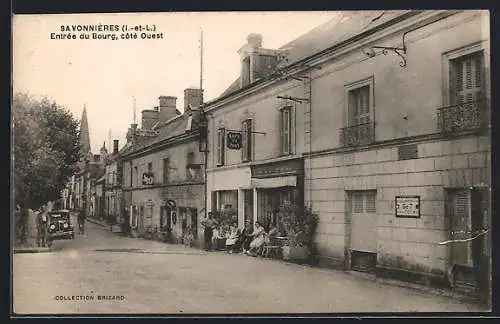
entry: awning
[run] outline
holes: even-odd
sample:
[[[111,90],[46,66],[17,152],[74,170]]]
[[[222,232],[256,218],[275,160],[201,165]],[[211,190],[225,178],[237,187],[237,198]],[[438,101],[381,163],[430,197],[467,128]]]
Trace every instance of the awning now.
[[[284,177],[262,178],[252,178],[251,181],[252,187],[257,188],[275,188],[289,186],[295,187],[296,185],[296,176],[284,176]]]

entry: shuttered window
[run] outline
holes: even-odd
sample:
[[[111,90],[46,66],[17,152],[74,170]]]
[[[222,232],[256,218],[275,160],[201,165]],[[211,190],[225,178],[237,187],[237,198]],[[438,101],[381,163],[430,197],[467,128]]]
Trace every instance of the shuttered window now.
[[[469,239],[471,236],[471,229],[470,200],[471,198],[469,190],[449,190],[447,193],[447,215],[451,220],[451,227],[450,240],[460,240]],[[456,242],[452,243],[452,257],[454,264],[469,266],[472,266],[471,243],[470,241],[468,242]]]
[[[286,107],[280,110],[280,135],[281,153],[284,155],[293,153],[291,151],[291,107]]]
[[[349,91],[348,100],[349,126],[354,126],[366,124],[370,122],[370,98],[369,100],[370,92],[370,86],[367,85],[353,90]]]
[[[252,119],[248,119],[242,122],[242,150],[241,148],[242,156],[242,161],[250,161],[252,158]]]
[[[169,175],[169,160],[170,159],[167,158],[163,159],[163,182],[164,184],[168,183]]]
[[[450,76],[450,83],[451,105],[455,105],[479,100],[484,98],[485,91],[484,90],[484,56],[482,51],[476,53],[458,58],[451,61]]]
[[[217,165],[220,166],[224,165],[225,159],[225,129],[223,128],[219,128],[217,134],[217,146],[216,150],[217,160]]]

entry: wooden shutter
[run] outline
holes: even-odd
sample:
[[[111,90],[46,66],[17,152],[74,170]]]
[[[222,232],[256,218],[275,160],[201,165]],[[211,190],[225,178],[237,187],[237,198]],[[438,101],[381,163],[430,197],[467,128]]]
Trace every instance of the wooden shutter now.
[[[225,160],[225,129],[221,129],[221,150],[220,163],[223,164],[224,164]]]
[[[242,146],[241,151],[242,157],[242,161],[246,161],[248,159],[247,154],[247,149],[246,151],[247,143],[247,122],[246,120],[242,122]]]
[[[290,109],[291,108],[287,107],[282,111],[282,114],[283,118],[282,123],[283,145],[283,154],[289,154],[290,152]]]
[[[470,192],[467,190],[457,190],[451,194],[451,215],[452,219],[451,238],[453,240],[461,240],[471,238],[470,207]],[[453,262],[456,264],[468,266],[472,266],[471,253],[471,242],[454,242],[452,246]]]
[[[348,96],[348,126],[355,126],[357,122],[356,117],[358,114],[357,109],[357,105],[355,91],[349,91]]]
[[[357,121],[357,125],[360,125],[364,124],[369,123],[370,119],[369,98],[369,86],[365,86],[360,88],[357,90],[357,111],[358,115],[356,117]]]
[[[247,121],[247,126],[246,133],[247,131],[246,140],[246,144],[245,148],[247,156],[247,160],[252,160],[252,139],[253,135],[252,130],[252,120],[250,119],[248,120]]]
[[[478,100],[484,98],[484,61],[482,52],[477,53],[453,60],[450,69],[450,84],[451,104],[455,105]]]
[[[216,160],[217,164],[219,164],[221,163],[220,159],[221,153],[221,132],[220,128],[217,132],[216,156]]]
[[[225,160],[225,130],[226,129],[222,128],[218,130],[217,150],[217,164],[219,165],[223,165]]]

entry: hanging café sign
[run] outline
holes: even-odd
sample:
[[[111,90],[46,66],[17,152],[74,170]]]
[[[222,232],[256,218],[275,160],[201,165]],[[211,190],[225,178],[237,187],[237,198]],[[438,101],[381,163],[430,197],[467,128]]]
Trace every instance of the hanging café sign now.
[[[242,146],[242,134],[239,132],[228,132],[227,135],[227,148],[229,149],[236,150],[240,150]]]
[[[142,178],[142,184],[145,185],[153,185],[154,183],[154,177],[153,173],[149,172],[147,173],[143,173]]]

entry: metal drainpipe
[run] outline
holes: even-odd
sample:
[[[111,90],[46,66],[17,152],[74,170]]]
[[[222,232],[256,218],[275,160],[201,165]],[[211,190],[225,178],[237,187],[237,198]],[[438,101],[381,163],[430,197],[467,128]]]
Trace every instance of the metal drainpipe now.
[[[311,157],[312,149],[312,116],[313,118],[312,111],[312,77],[310,72],[308,75],[308,85],[309,89],[308,90],[309,94],[308,98],[309,110],[310,119],[309,124],[310,131],[309,129],[309,164],[308,168],[309,176],[309,204],[312,208],[312,174],[311,176],[312,168],[312,161]]]

